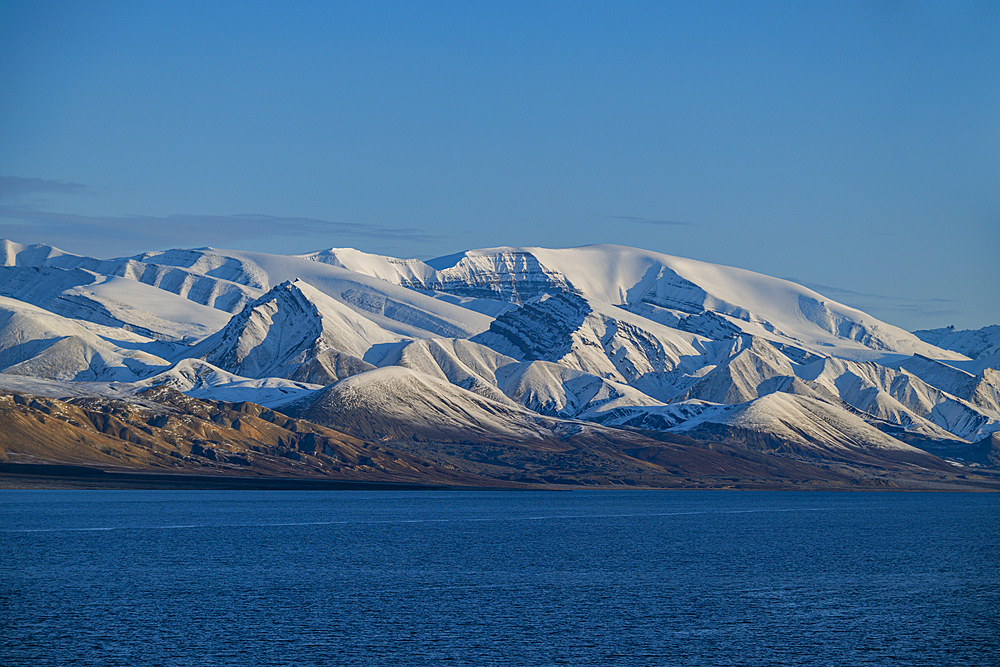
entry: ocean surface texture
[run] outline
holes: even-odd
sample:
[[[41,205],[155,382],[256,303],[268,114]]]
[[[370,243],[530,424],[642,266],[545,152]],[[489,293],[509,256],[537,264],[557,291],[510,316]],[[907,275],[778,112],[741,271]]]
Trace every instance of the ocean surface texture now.
[[[727,492],[257,492],[3,491],[0,499],[0,664],[9,665],[693,665],[995,665],[1000,663],[1000,496],[994,494]]]

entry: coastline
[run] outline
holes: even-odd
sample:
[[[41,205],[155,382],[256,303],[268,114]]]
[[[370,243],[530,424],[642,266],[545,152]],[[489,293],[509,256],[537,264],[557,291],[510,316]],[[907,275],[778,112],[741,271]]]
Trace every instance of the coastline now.
[[[465,491],[534,490],[538,491],[647,490],[817,491],[937,492],[1000,493],[1000,479],[983,478],[977,479],[930,480],[907,479],[873,480],[869,483],[833,484],[826,482],[795,482],[762,479],[741,481],[681,478],[674,484],[659,486],[644,486],[623,484],[589,485],[549,484],[542,485],[514,484],[453,485],[399,481],[343,480],[300,477],[283,477],[163,473],[137,470],[109,470],[85,465],[0,462],[0,490],[227,490],[400,491]]]

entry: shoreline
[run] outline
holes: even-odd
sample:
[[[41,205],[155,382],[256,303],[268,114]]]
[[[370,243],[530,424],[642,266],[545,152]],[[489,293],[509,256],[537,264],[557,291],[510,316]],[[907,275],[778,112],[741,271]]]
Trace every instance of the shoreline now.
[[[446,485],[397,482],[330,480],[311,478],[257,477],[172,473],[111,471],[82,465],[62,464],[42,464],[0,463],[0,489],[32,489],[67,490],[80,489],[189,490],[445,490],[472,487],[455,487]]]
[[[335,480],[331,479],[171,473],[146,471],[109,470],[77,464],[12,463],[0,461],[0,490],[258,490],[262,491],[297,490],[333,491],[338,490],[377,491],[522,491],[664,490],[798,491],[877,492],[939,492],[1000,493],[1000,480],[991,479],[938,481],[903,479],[892,480],[897,486],[881,484],[849,484],[839,485],[820,482],[793,482],[773,480],[748,480],[743,482],[702,480],[661,486],[605,485],[533,485],[513,486],[501,484],[493,485],[456,485],[399,481]]]

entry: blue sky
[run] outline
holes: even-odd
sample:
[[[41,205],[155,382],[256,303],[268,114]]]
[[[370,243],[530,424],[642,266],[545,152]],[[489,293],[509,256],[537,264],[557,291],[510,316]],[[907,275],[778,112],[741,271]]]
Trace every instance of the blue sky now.
[[[104,257],[175,247],[211,246],[285,253],[349,246],[386,255],[429,258],[476,247],[619,243],[790,278],[904,328],[979,327],[1000,321],[1000,2],[688,3],[311,3],[63,2],[0,0],[0,237]]]

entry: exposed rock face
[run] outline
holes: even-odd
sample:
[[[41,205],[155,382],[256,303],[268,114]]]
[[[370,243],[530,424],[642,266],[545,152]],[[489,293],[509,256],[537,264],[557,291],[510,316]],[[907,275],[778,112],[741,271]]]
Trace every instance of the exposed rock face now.
[[[985,456],[987,464],[994,466],[1000,467],[1000,432],[993,432],[990,436],[982,445],[986,451]]]
[[[564,276],[543,266],[532,253],[524,251],[501,251],[496,253],[465,254],[452,266],[441,268],[431,280],[411,280],[401,283],[412,288],[439,291],[463,296],[492,299],[520,304],[546,294],[572,293],[576,291]],[[437,261],[442,266],[447,263],[447,257]]]
[[[487,480],[436,467],[403,454],[395,454],[369,442],[250,403],[226,403],[193,399],[168,388],[158,387],[141,392],[134,401],[86,398],[63,401],[0,390],[0,460],[17,463],[39,462],[99,465],[107,467],[173,472],[330,478],[334,479],[463,484],[490,484]]]
[[[508,312],[495,319],[488,332],[471,339],[517,358],[530,361],[540,359],[556,362],[568,354],[573,346],[572,334],[578,331],[591,310],[586,301],[578,297],[565,294],[557,294],[553,296],[546,296],[536,302],[527,304],[516,310]]]

